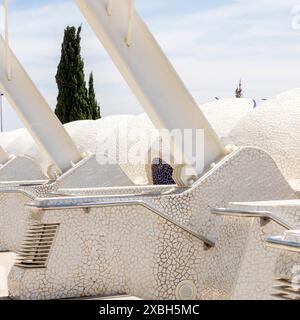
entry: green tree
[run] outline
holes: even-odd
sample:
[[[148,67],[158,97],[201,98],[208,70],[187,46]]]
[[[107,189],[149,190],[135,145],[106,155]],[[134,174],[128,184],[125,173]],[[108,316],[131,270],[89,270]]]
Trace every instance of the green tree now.
[[[77,28],[68,26],[64,32],[64,37],[61,52],[61,59],[57,69],[56,79],[58,90],[57,104],[55,111],[56,114],[63,124],[78,120],[91,119],[90,108],[84,73],[84,62],[81,56],[81,27]]]
[[[96,98],[96,96],[94,88],[94,79],[93,74],[91,71],[89,78],[89,79],[88,98],[90,107],[90,114],[92,119],[95,120],[100,119],[101,117],[100,105],[99,104]]]

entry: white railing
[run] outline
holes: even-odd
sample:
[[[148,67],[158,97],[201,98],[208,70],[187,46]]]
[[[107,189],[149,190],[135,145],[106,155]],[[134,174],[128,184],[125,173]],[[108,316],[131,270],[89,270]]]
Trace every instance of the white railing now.
[[[287,230],[293,230],[293,226],[288,222],[277,216],[271,212],[267,211],[248,211],[238,210],[227,208],[213,208],[212,210],[211,208],[211,213],[216,215],[223,216],[235,217],[244,218],[257,218],[262,219],[267,222],[272,221],[279,225]]]
[[[74,202],[73,200],[68,202],[69,199],[65,198],[66,201],[63,203],[55,203],[55,201],[52,203],[39,203],[38,204],[39,200],[29,203],[24,206],[35,209],[40,210],[53,210],[76,209],[83,209],[87,210],[95,208],[121,207],[138,206],[143,207],[152,213],[156,215],[183,230],[192,236],[197,238],[205,244],[207,248],[215,248],[215,241],[207,237],[202,235],[197,231],[193,230],[189,227],[179,222],[175,219],[158,209],[147,203],[143,200],[127,200],[125,199],[113,202],[101,201],[93,201],[91,197],[86,197],[84,201],[80,201]]]

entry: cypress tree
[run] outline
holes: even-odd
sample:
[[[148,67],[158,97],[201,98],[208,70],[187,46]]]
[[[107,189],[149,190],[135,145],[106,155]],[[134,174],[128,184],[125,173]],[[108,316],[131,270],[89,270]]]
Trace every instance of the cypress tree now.
[[[96,120],[101,118],[101,114],[100,107],[96,98],[96,96],[94,88],[94,79],[93,74],[91,71],[89,78],[89,79],[88,98],[90,107],[90,115],[93,120]]]
[[[56,114],[63,124],[78,120],[91,119],[89,102],[84,73],[84,63],[81,54],[81,27],[77,28],[68,26],[64,32],[64,37],[61,52],[61,59],[57,69],[56,79],[58,90],[57,104],[55,111]]]

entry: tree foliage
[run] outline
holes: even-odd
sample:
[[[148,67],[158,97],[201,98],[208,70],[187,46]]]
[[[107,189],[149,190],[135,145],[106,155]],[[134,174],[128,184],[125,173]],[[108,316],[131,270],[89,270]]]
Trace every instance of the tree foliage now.
[[[92,119],[95,120],[100,119],[101,117],[100,105],[98,103],[95,92],[94,87],[94,79],[93,74],[91,71],[89,78],[89,79],[88,98],[90,107],[90,114]]]
[[[64,32],[64,37],[61,50],[61,58],[57,70],[56,79],[58,90],[57,103],[55,113],[63,124],[74,121],[89,119],[97,119],[100,115],[100,109],[96,101],[93,81],[93,75],[90,79],[89,90],[86,88],[86,84],[84,70],[84,62],[81,55],[81,27],[77,28],[68,26]]]

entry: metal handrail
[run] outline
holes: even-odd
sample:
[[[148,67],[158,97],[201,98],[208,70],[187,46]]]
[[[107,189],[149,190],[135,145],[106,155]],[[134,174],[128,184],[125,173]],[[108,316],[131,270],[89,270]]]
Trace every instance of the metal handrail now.
[[[139,193],[126,193],[112,194],[114,193],[101,194],[101,190],[99,190],[99,194],[94,194],[76,193],[66,193],[62,192],[59,190],[56,192],[50,192],[47,194],[51,197],[77,197],[92,196],[96,196],[99,198],[120,198],[118,199],[133,197],[135,198],[140,197],[151,197],[168,196],[174,194],[175,190],[181,189],[177,187],[173,187],[175,188],[171,188],[167,189],[166,187],[166,191],[158,192],[150,191],[146,191]]]
[[[29,181],[10,181],[0,182],[0,188],[11,187],[15,187],[32,186],[37,186],[44,185],[49,183],[49,180],[31,180]]]
[[[277,249],[289,251],[293,252],[300,253],[300,243],[293,242],[285,240],[284,240],[282,236],[274,236],[266,238],[266,241],[269,246]]]
[[[249,211],[237,210],[225,208],[218,208],[216,209],[211,209],[211,213],[217,215],[229,216],[233,217],[252,218],[258,218],[267,220],[271,220],[281,226],[287,230],[292,230],[294,229],[292,225],[291,225],[287,222],[276,216],[271,212],[267,211]]]
[[[40,205],[40,206],[33,202],[25,205],[28,207],[43,210],[69,209],[81,209],[113,207],[132,206],[141,206],[147,209],[151,212],[157,215],[167,221],[175,225],[186,232],[202,241],[210,248],[215,247],[215,242],[199,234],[195,231],[184,225],[178,222],[161,211],[141,200],[132,200],[128,201],[106,202],[89,202],[74,204],[75,203],[64,204],[60,204]]]

